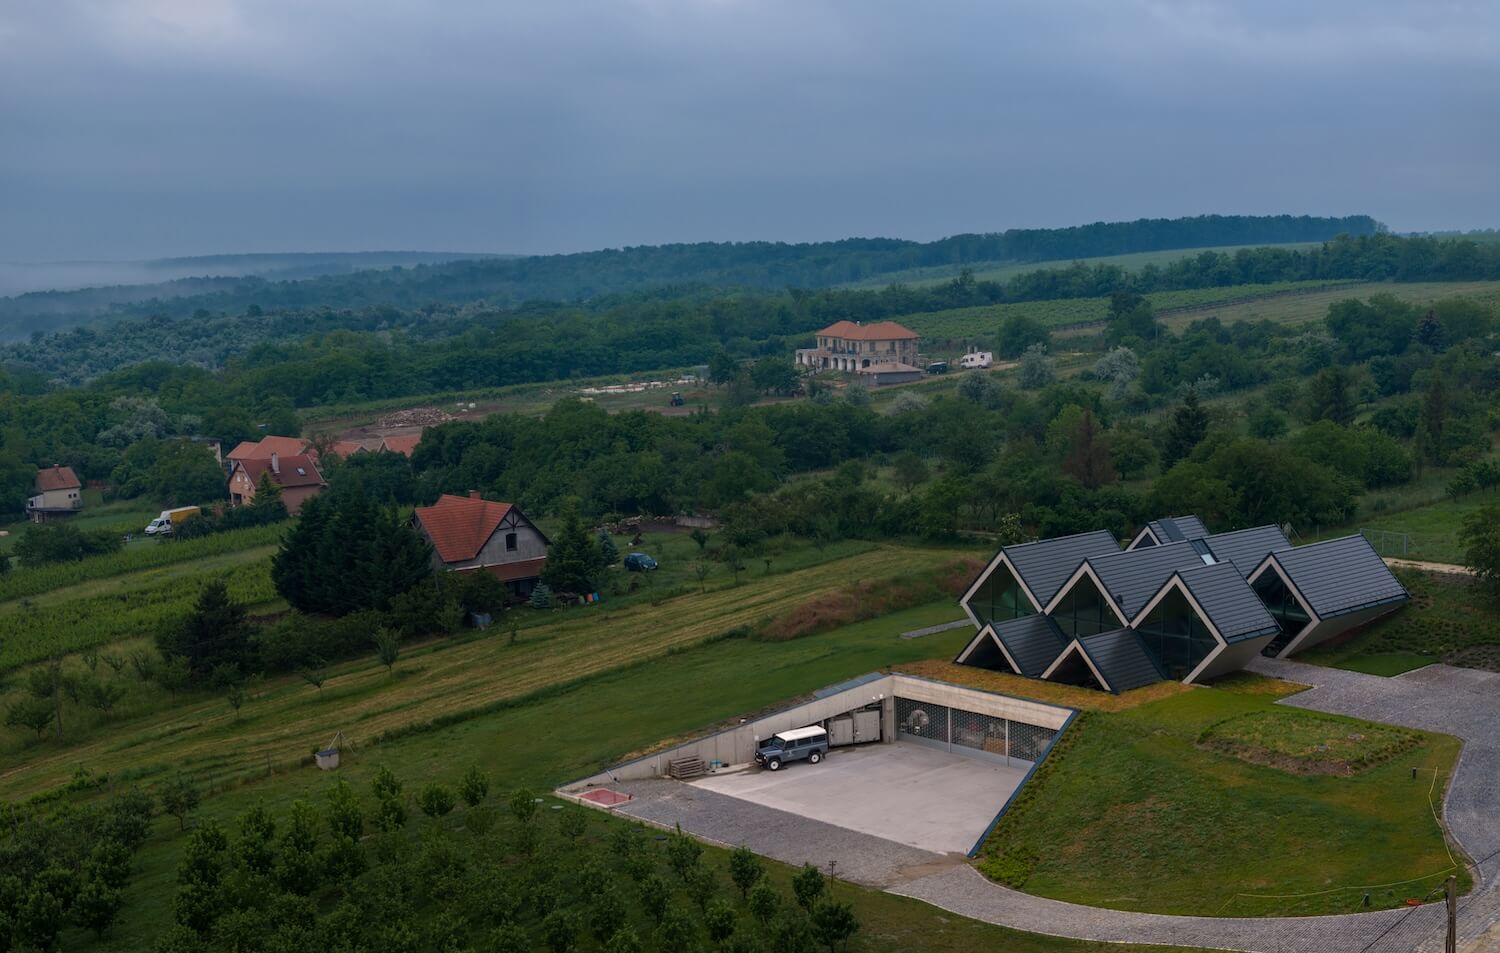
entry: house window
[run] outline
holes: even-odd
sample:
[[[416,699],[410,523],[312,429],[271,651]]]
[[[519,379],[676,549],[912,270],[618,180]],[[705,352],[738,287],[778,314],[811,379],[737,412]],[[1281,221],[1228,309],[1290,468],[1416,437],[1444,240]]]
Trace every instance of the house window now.
[[[1179,589],[1174,588],[1147,616],[1137,628],[1142,640],[1157,658],[1171,679],[1185,678],[1216,646],[1215,638]]]
[[[1311,619],[1300,602],[1284,583],[1278,573],[1273,570],[1266,570],[1255,582],[1253,588],[1277,623],[1283,635],[1297,634]]]
[[[507,552],[513,552],[517,550],[518,546],[518,538],[515,532],[506,533],[505,542],[505,548]]]
[[[1076,582],[1051,615],[1067,636],[1088,636],[1118,629],[1122,627],[1090,576],[1083,576]]]
[[[968,604],[982,624],[1001,622],[1034,614],[1034,609],[1007,566],[1001,563],[992,571]]]

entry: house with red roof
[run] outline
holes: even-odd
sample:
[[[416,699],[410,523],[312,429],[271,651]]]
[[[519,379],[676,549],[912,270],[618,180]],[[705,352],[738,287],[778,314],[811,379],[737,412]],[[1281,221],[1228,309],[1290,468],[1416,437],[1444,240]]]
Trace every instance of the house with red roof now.
[[[79,512],[83,507],[82,483],[70,467],[54,465],[50,467],[39,469],[34,482],[35,494],[28,499],[25,510],[33,522],[43,522]]]
[[[866,324],[842,320],[817,332],[816,347],[797,350],[795,360],[798,365],[815,370],[836,370],[868,376],[875,383],[892,383],[919,378],[919,335],[894,321],[883,321]]]
[[[289,514],[298,514],[306,500],[318,494],[327,485],[312,456],[305,453],[284,456],[273,450],[267,458],[253,457],[234,460],[228,482],[231,505],[239,506],[252,504],[263,475],[280,488],[282,500]]]
[[[502,581],[517,595],[527,596],[535,586],[545,564],[549,540],[514,504],[484,500],[477,491],[470,491],[468,496],[442,495],[434,505],[416,508],[414,522],[418,532],[432,544],[434,569],[450,571],[487,571]]]
[[[394,452],[410,458],[423,437],[421,433],[413,434],[395,435],[383,437],[379,448],[384,451]]]
[[[269,435],[258,441],[244,441],[239,444],[224,457],[232,465],[241,460],[268,459],[274,454],[283,457],[290,457],[309,453],[310,444],[299,437],[292,437]]]

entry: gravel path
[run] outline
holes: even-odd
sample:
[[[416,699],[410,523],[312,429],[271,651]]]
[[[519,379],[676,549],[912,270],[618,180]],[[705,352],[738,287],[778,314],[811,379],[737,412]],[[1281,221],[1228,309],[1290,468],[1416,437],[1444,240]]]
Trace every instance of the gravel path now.
[[[726,845],[743,844],[764,855],[795,865],[811,862],[827,868],[832,860],[836,876],[922,900],[957,914],[1030,932],[1101,941],[1172,945],[1269,953],[1438,953],[1445,916],[1441,905],[1334,916],[1294,918],[1216,918],[1158,915],[1094,908],[1031,896],[988,881],[959,856],[935,854],[672,781],[641,781],[616,785],[636,798],[617,811],[666,828],[678,824],[696,836]],[[1314,686],[1282,704],[1456,735],[1466,746],[1446,799],[1445,820],[1454,837],[1478,864],[1475,890],[1460,907],[1460,949],[1466,953],[1492,953],[1498,948],[1494,931],[1500,921],[1500,765],[1500,675],[1433,665],[1392,679],[1279,660],[1256,659],[1251,671]]]

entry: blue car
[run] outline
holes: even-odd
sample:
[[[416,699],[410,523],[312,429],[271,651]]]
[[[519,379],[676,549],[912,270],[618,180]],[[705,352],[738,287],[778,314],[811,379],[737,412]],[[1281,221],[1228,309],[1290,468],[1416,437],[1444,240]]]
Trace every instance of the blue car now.
[[[623,564],[625,570],[634,572],[653,571],[659,567],[656,560],[645,553],[631,552],[624,557]]]

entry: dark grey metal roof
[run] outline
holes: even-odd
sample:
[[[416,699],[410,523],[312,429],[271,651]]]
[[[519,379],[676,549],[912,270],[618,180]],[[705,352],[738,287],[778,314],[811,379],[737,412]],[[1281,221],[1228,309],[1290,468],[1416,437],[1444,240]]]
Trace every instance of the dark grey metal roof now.
[[[1268,525],[1209,536],[1206,541],[1216,558],[1221,562],[1231,562],[1238,569],[1242,577],[1247,578],[1264,560],[1269,553],[1290,550],[1292,545],[1276,525]]]
[[[1177,542],[1090,558],[1088,562],[1110,595],[1125,614],[1125,622],[1132,621],[1137,614],[1175,573],[1203,565],[1203,561],[1190,542]]]
[[[1178,575],[1218,632],[1229,642],[1275,634],[1278,630],[1278,624],[1232,562],[1220,562],[1183,571]]]
[[[1002,551],[1023,581],[1043,606],[1047,604],[1086,557],[1120,552],[1119,544],[1108,531],[1099,530],[1090,532],[1004,547]]]
[[[1108,687],[1112,692],[1119,693],[1162,681],[1165,677],[1135,631],[1128,628],[1116,630],[1078,639],[1079,644],[1108,683]]]
[[[1147,526],[1152,532],[1160,544],[1202,538],[1210,535],[1200,519],[1194,515],[1186,516],[1165,518],[1148,522]]]
[[[1324,619],[1370,607],[1406,601],[1410,596],[1363,536],[1355,535],[1297,547],[1275,554],[1276,560],[1316,614]]]
[[[1067,641],[1058,625],[1049,617],[1039,613],[993,625],[993,630],[1024,675],[1036,678],[1054,661],[1066,646]]]

